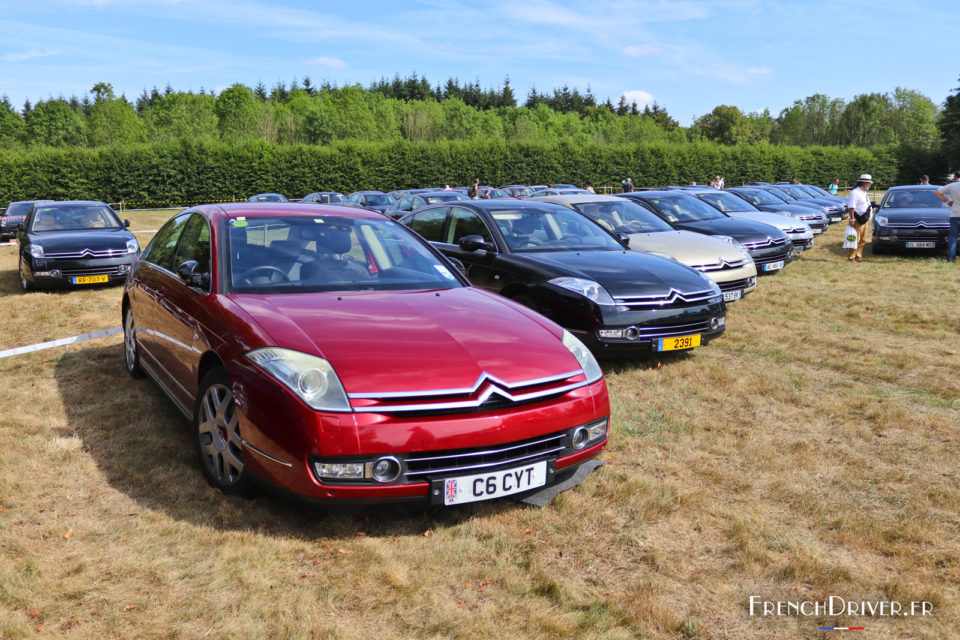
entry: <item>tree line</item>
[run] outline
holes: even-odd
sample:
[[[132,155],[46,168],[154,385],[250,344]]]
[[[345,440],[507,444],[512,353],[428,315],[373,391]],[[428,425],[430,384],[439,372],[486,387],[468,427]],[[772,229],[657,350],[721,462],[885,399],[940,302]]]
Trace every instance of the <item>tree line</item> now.
[[[942,108],[918,92],[898,87],[891,93],[860,94],[848,102],[821,94],[810,95],[773,116],[770,112],[744,113],[736,106],[720,105],[684,128],[658,103],[641,108],[622,97],[618,103],[598,102],[588,86],[586,93],[565,86],[546,94],[531,88],[523,105],[518,103],[508,78],[497,88],[481,88],[479,82],[462,83],[455,77],[435,86],[416,74],[407,77],[381,78],[367,86],[314,85],[309,78],[277,83],[270,91],[261,83],[253,88],[237,83],[215,95],[213,91],[145,90],[134,102],[115,94],[110,83],[97,83],[86,96],[26,102],[18,111],[5,96],[0,101],[0,141],[6,149],[37,146],[88,147],[202,138],[227,141],[262,140],[279,144],[330,144],[341,140],[433,142],[444,140],[494,140],[615,144],[709,142],[727,145],[758,144],[805,146],[859,146],[896,145],[928,153],[956,143],[957,95],[948,97]]]

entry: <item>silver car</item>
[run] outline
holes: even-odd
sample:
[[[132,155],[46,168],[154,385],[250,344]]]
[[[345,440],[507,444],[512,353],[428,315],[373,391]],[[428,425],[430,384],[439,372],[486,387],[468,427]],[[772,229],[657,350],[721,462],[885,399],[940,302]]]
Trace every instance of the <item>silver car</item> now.
[[[725,193],[715,189],[709,189],[702,191],[690,191],[691,194],[705,201],[731,217],[751,220],[771,225],[783,231],[791,240],[795,252],[805,251],[813,247],[814,230],[804,221],[775,213],[761,211],[746,201],[734,195]]]

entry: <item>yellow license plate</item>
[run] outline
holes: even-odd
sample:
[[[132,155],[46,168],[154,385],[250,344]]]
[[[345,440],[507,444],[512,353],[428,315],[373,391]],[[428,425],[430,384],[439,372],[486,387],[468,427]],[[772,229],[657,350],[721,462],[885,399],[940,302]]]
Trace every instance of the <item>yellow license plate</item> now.
[[[89,276],[73,277],[73,284],[85,284],[104,283],[109,281],[109,275],[97,275],[93,276]]]
[[[701,345],[701,334],[692,335],[668,338],[658,340],[657,345],[657,351],[682,350],[697,347]]]

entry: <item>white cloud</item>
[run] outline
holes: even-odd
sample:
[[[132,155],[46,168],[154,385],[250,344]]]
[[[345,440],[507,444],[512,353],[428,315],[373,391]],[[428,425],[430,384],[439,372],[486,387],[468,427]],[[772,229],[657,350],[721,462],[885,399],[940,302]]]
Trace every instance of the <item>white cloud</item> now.
[[[746,73],[753,75],[769,75],[773,72],[771,69],[765,66],[761,66],[763,67],[759,67],[747,68]]]
[[[632,46],[628,46],[620,51],[621,54],[628,57],[639,57],[657,55],[664,53],[666,51],[662,46],[651,44],[645,44],[647,45]]]
[[[322,66],[335,69],[343,69],[348,66],[346,62],[338,58],[322,56],[307,60],[304,64]]]
[[[641,109],[646,106],[651,105],[656,101],[653,95],[641,90],[633,90],[629,91],[623,92],[622,97],[628,105],[636,103],[637,107]]]
[[[10,53],[0,57],[0,61],[7,62],[22,62],[39,58],[57,55],[57,52],[48,50],[44,51],[30,50],[19,53]]]

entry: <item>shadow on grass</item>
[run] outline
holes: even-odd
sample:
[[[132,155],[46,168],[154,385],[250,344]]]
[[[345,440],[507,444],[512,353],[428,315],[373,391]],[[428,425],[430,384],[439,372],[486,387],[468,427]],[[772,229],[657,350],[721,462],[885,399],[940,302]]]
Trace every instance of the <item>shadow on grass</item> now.
[[[693,358],[700,347],[676,352],[650,353],[630,357],[624,356],[605,356],[599,353],[598,360],[604,374],[620,374],[638,370],[647,370],[656,369]],[[708,344],[700,348],[709,348]]]
[[[176,519],[228,531],[247,531],[288,538],[353,538],[360,532],[368,536],[422,536],[426,530],[438,530],[470,519],[528,507],[508,500],[444,509],[416,509],[396,507],[371,507],[348,510],[315,505],[261,491],[251,499],[223,496],[209,486],[202,475],[193,444],[190,425],[151,379],[132,380],[124,370],[122,344],[92,347],[67,353],[56,362],[54,374],[68,422],[61,435],[78,435],[110,486],[131,498],[144,509],[163,512]]]

